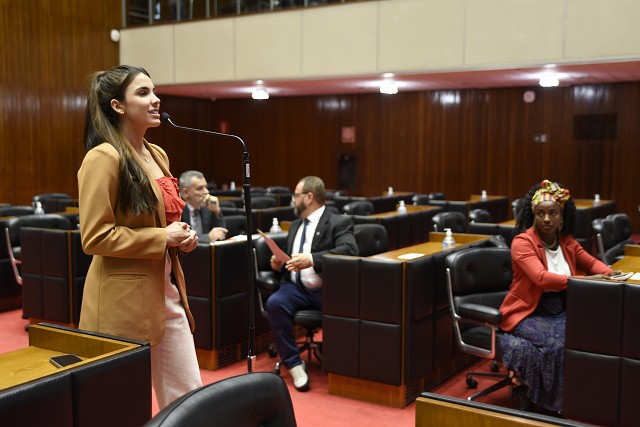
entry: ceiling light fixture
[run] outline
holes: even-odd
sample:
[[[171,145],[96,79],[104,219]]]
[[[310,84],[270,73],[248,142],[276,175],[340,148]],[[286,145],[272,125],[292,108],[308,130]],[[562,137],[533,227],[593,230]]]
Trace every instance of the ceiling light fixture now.
[[[543,87],[555,87],[559,86],[559,80],[556,74],[548,74],[540,76],[539,81],[539,85]]]
[[[269,99],[269,93],[263,88],[256,88],[252,93],[252,98],[256,100],[264,100]]]
[[[398,87],[396,83],[392,81],[385,81],[380,84],[380,93],[385,94],[393,95],[398,93]]]

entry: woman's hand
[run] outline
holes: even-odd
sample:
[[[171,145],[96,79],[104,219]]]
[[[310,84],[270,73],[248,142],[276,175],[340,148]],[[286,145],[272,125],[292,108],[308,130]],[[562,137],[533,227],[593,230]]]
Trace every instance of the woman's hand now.
[[[188,253],[192,251],[197,247],[198,241],[198,237],[195,231],[193,230],[189,230],[190,234],[188,238],[181,242],[179,246],[178,245],[179,250],[183,252],[184,253]]]
[[[167,247],[176,247],[189,238],[191,233],[190,227],[187,223],[183,222],[174,222],[165,228],[167,236]]]
[[[584,276],[584,279],[592,279],[609,280],[609,276],[604,274],[594,274],[596,275]]]

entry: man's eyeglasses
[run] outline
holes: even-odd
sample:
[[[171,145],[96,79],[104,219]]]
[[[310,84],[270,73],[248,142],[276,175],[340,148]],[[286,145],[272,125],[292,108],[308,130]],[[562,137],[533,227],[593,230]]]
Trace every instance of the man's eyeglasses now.
[[[310,193],[310,191],[304,191],[306,192],[297,193],[293,193],[292,195],[292,199],[296,199],[301,195]]]

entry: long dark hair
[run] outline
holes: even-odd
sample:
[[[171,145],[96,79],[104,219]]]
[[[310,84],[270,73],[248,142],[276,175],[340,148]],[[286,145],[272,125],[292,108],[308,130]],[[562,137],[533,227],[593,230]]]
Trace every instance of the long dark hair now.
[[[103,143],[111,144],[118,152],[120,156],[119,181],[117,207],[126,213],[135,215],[152,213],[156,210],[158,203],[150,182],[145,172],[135,159],[132,146],[121,131],[120,118],[111,106],[111,100],[124,101],[126,89],[140,73],[150,76],[145,69],[126,65],[121,65],[106,71],[97,72],[92,75],[89,82],[84,137],[84,144],[87,151]]]
[[[531,201],[536,191],[541,188],[541,184],[539,183],[531,188],[528,192],[519,202],[516,207],[516,226],[514,230],[514,236],[523,232],[534,225],[534,218]],[[564,203],[563,212],[563,225],[560,234],[566,234],[573,235],[575,227],[576,215],[576,207],[572,196]],[[560,187],[565,188],[562,184],[557,183]]]

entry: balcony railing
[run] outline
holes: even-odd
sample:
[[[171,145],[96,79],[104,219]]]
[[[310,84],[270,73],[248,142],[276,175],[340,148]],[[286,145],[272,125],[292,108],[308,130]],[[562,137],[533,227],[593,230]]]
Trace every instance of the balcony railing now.
[[[359,1],[373,1],[371,0],[122,0],[122,28],[138,26],[172,23],[182,21],[189,21],[277,11],[344,3],[351,3]]]

